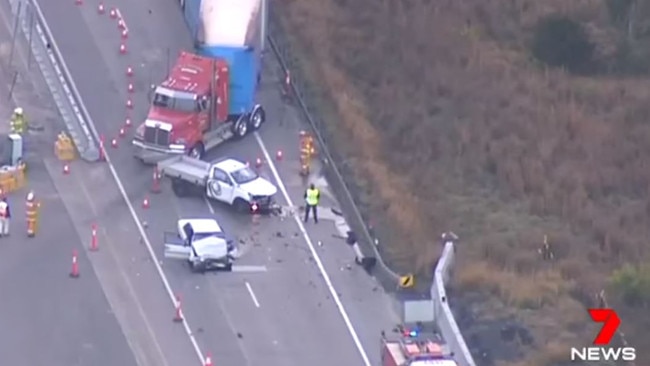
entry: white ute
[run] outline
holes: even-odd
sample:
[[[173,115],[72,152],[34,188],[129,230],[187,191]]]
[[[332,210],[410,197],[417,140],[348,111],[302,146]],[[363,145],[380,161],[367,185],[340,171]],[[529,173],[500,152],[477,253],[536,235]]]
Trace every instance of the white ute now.
[[[235,259],[237,254],[237,250],[226,237],[216,220],[199,218],[195,219],[182,219],[178,220],[177,233],[167,232],[164,233],[164,257],[170,259],[186,260],[193,272],[203,272],[213,269],[228,271],[232,270],[232,264]]]
[[[158,168],[160,173],[172,179],[172,190],[178,196],[186,196],[198,191],[210,198],[220,201],[233,206],[238,212],[249,212],[270,209],[273,204],[273,199],[277,191],[276,186],[260,176],[246,164],[233,158],[222,159],[211,163],[187,156],[181,155],[170,158],[158,163]]]

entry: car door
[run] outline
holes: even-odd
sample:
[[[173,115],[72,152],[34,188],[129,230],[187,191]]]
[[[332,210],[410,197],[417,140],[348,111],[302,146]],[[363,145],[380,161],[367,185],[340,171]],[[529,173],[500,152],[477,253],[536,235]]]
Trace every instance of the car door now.
[[[164,257],[168,259],[188,260],[191,255],[191,248],[177,233],[165,232],[164,235]]]
[[[233,199],[234,185],[232,181],[226,172],[218,168],[214,167],[208,181],[207,188],[207,193],[209,197],[226,203],[231,204]]]

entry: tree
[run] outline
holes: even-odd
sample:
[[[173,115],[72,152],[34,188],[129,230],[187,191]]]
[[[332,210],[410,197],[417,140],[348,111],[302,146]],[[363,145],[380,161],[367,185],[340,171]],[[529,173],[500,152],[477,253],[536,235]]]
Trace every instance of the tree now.
[[[594,52],[594,47],[582,25],[571,19],[565,16],[552,15],[543,19],[537,24],[532,45],[532,53],[535,58],[544,63],[552,67],[562,67],[573,73],[584,73],[589,71],[592,66],[592,60]]]

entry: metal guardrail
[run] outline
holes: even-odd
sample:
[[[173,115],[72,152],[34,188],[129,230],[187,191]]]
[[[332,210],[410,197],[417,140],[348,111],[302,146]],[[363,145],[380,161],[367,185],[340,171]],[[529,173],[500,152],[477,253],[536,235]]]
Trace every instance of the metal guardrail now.
[[[81,157],[87,161],[97,161],[99,158],[98,139],[92,128],[91,118],[83,103],[79,92],[73,80],[40,8],[36,0],[9,0],[14,18],[28,42],[31,53],[28,57],[33,57],[41,72],[51,93],[67,129]]]
[[[460,331],[449,305],[445,288],[451,277],[454,262],[455,252],[455,245],[453,241],[445,241],[443,252],[434,271],[434,279],[431,288],[431,297],[434,308],[434,318],[437,326],[440,332],[454,354],[454,358],[461,366],[476,366],[472,356]]]
[[[444,246],[443,252],[435,269],[433,282],[430,290],[434,311],[434,320],[441,334],[449,346],[454,355],[454,359],[462,366],[476,366],[472,356],[460,331],[448,303],[445,287],[450,278],[454,262],[455,248],[453,241],[447,241]],[[376,245],[376,241],[367,226],[361,212],[355,203],[353,197],[333,159],[321,132],[317,121],[309,111],[301,92],[295,82],[296,77],[292,76],[292,81],[289,86],[297,103],[317,138],[320,148],[320,152],[324,158],[327,167],[333,179],[330,184],[335,183],[339,188],[339,192],[343,195],[341,204],[345,206],[344,211],[352,217],[346,217],[350,226],[356,231],[361,233],[366,243],[365,248],[372,248],[373,253],[383,270],[396,282],[400,276],[390,269],[383,260]],[[268,45],[278,61],[285,75],[290,70],[285,53],[281,51],[278,44],[270,33],[268,39]]]

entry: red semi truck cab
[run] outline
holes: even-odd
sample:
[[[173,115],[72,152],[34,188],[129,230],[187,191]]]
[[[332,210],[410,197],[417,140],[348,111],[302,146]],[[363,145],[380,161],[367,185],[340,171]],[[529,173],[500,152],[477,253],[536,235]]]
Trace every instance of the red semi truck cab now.
[[[381,354],[382,362],[382,366],[459,366],[452,358],[444,342],[434,335],[420,334],[419,330],[402,328],[399,336],[391,339],[382,336]]]
[[[227,62],[221,59],[204,57],[188,52],[181,52],[167,79],[157,86],[152,88],[151,103],[146,119],[137,129],[133,141],[136,157],[147,163],[154,163],[173,155],[185,154],[200,159],[206,151],[231,138],[242,138],[250,131],[260,128],[265,118],[265,113],[262,107],[257,105],[248,113],[233,114],[228,110],[229,100],[229,67]]]

